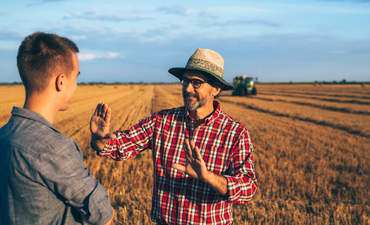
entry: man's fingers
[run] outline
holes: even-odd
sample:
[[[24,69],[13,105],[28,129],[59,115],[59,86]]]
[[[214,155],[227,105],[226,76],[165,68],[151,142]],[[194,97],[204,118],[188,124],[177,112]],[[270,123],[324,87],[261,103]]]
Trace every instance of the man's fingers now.
[[[186,170],[185,166],[178,164],[173,164],[172,166],[173,168],[183,172],[186,172]]]
[[[187,154],[191,157],[193,157],[192,152],[192,150],[190,144],[188,140],[185,140],[185,149]]]
[[[104,103],[102,103],[101,108],[101,115],[100,115],[104,120],[105,116],[106,110],[107,105]]]
[[[189,151],[186,146],[185,151],[185,157],[188,162],[191,162],[193,159],[189,152]]]
[[[189,143],[191,148],[194,148],[195,146],[194,141],[193,143],[193,139],[192,141],[191,139]]]
[[[185,143],[185,153],[186,159],[190,162],[192,162],[194,159],[192,152],[192,149],[191,151],[189,143],[187,140]]]
[[[200,153],[200,149],[199,148],[195,146],[194,151],[196,155],[196,159],[201,160],[203,159],[201,154]]]
[[[185,143],[185,145],[186,149],[190,149],[189,139],[188,141],[186,138]]]
[[[98,109],[98,116],[101,117],[102,117],[103,105],[103,103],[99,103],[97,107]]]
[[[93,114],[93,116],[98,116],[98,113],[99,109],[98,111],[99,105],[97,105]]]
[[[113,139],[117,137],[114,133],[110,133],[106,135],[105,138]]]
[[[102,103],[98,103],[95,110],[94,114],[95,116],[99,116],[100,118],[101,114]]]
[[[185,156],[186,159],[189,163],[193,161],[193,159],[187,152]]]
[[[196,159],[199,159],[198,155],[195,148],[196,148],[196,147],[193,141],[191,140],[189,143],[189,144],[191,151],[192,157]]]
[[[107,121],[107,117],[108,105],[107,104],[103,104],[103,108],[102,117],[105,121]]]
[[[185,173],[190,176],[196,178],[200,177],[198,175],[192,167],[188,165],[186,166],[185,166],[178,164],[173,164],[172,167],[173,168]]]
[[[107,105],[107,108],[105,116],[105,121],[109,123],[110,123],[111,117],[111,109],[109,105]]]

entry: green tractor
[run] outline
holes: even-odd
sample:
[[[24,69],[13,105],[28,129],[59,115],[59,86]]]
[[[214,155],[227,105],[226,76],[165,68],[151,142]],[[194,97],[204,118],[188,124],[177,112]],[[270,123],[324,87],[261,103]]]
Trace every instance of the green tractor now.
[[[255,95],[257,94],[257,90],[255,86],[255,82],[253,77],[243,76],[239,76],[238,74],[233,80],[233,85],[234,89],[232,93],[233,96],[240,96]]]

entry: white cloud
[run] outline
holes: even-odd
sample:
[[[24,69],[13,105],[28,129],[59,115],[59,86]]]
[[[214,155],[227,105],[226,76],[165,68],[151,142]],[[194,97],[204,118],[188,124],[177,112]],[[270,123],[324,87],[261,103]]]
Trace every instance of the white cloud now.
[[[111,59],[116,58],[120,56],[120,53],[116,52],[80,52],[82,53],[78,53],[78,57],[80,61],[88,61],[100,58],[101,59]]]
[[[186,16],[190,14],[190,11],[187,9],[181,6],[171,6],[169,7],[161,7],[157,9],[158,11],[163,12],[168,14],[172,14],[177,15]]]
[[[73,40],[83,40],[87,38],[87,36],[85,35],[70,35],[72,36],[68,36]]]
[[[199,11],[199,15],[202,16],[202,15],[209,16],[217,16],[215,17],[224,16],[230,16],[241,15],[246,16],[244,15],[253,16],[260,16],[273,13],[274,11],[273,9],[265,7],[256,7],[236,6],[213,6],[215,7],[210,7],[206,9],[202,10]]]
[[[284,26],[284,23],[271,20],[261,19],[236,19],[238,20],[233,20],[211,21],[207,21],[205,22],[209,24],[207,25],[220,26],[225,26],[244,25],[257,25],[271,27],[280,27]]]
[[[106,54],[107,58],[115,58],[119,56],[119,53],[115,52],[107,52]]]
[[[98,55],[91,53],[79,53],[78,56],[79,60],[82,61],[87,61],[92,60],[98,57],[96,56]]]
[[[114,21],[112,22],[121,21],[129,21],[148,20],[153,19],[153,17],[146,15],[140,15],[129,13],[126,14],[122,12],[106,12],[102,13],[95,10],[88,10],[90,11],[78,12],[72,12],[65,16],[64,15],[64,19],[82,19],[91,20],[110,21]]]

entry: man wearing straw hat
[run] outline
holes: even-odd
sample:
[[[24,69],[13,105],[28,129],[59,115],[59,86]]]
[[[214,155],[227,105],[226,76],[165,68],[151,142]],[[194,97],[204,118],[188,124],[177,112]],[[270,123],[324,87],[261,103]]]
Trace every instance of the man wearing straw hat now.
[[[165,110],[152,114],[127,130],[118,130],[111,134],[109,129],[111,112],[109,105],[103,104],[98,105],[91,119],[92,146],[100,156],[112,158],[116,160],[125,160],[133,157],[145,149],[153,149],[154,176],[151,219],[158,224],[229,224],[233,223],[232,212],[232,203],[242,204],[251,200],[257,189],[257,183],[252,156],[253,148],[248,131],[238,122],[234,120],[220,108],[220,103],[214,99],[222,90],[232,89],[231,85],[223,79],[223,59],[217,52],[207,49],[197,49],[189,59],[185,68],[171,68],[168,72],[181,79],[184,107]]]

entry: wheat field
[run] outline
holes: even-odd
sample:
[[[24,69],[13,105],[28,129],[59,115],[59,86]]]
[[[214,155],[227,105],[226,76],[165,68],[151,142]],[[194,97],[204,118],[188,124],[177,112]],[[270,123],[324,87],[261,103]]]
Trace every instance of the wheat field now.
[[[253,97],[238,97],[230,96],[230,92],[223,93],[219,99],[222,109],[248,128],[255,146],[254,154],[259,185],[258,191],[254,199],[246,205],[234,205],[235,224],[370,224],[370,150],[370,87],[358,85],[261,85],[257,85],[258,95]],[[152,224],[150,220],[151,198],[153,185],[151,151],[147,150],[132,160],[118,162],[97,157],[89,145],[89,119],[98,102],[108,103],[112,109],[112,129],[126,129],[151,113],[167,108],[182,106],[181,87],[175,84],[167,85],[80,85],[67,110],[58,114],[55,125],[62,133],[75,139],[84,151],[85,165],[91,172],[106,188],[115,212],[114,224]],[[22,106],[24,99],[23,86],[0,86],[0,127],[8,121],[12,106]]]

